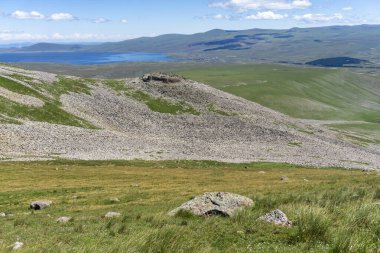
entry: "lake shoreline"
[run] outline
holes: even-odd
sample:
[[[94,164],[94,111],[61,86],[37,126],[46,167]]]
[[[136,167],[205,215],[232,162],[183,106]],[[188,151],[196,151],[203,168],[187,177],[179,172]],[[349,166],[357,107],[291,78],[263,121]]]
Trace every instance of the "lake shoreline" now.
[[[157,53],[130,53],[100,52],[21,52],[16,52],[8,53],[0,52],[0,62],[11,63],[30,63],[28,62],[43,63],[67,64],[78,65],[91,65],[104,64],[128,62],[170,62],[179,60],[170,55]]]

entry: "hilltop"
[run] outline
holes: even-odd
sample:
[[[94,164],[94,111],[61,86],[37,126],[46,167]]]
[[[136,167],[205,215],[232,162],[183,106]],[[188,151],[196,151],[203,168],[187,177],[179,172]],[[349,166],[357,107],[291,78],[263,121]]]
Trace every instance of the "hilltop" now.
[[[180,159],[191,160],[211,160],[235,162],[246,162],[257,161],[280,162],[308,165],[359,168],[380,168],[378,157],[380,153],[377,147],[364,147],[339,138],[327,129],[302,123],[285,115],[239,97],[224,92],[198,82],[178,77],[174,78],[175,82],[155,78],[151,80],[136,78],[114,80],[106,79],[86,79],[25,70],[7,66],[0,66],[0,116],[0,155],[3,160],[41,160],[62,158],[66,159],[97,160],[125,159],[164,160]]]

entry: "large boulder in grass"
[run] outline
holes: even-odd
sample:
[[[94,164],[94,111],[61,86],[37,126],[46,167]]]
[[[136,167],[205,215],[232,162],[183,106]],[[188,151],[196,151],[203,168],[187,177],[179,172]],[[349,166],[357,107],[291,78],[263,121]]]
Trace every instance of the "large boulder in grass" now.
[[[278,209],[275,210],[262,216],[257,219],[263,221],[264,221],[277,225],[292,227],[292,222],[288,220],[288,219],[285,213]]]
[[[169,216],[175,216],[178,212],[183,211],[187,211],[197,216],[204,216],[219,215],[225,217],[230,217],[238,211],[244,208],[249,207],[253,205],[253,201],[246,197],[237,194],[225,192],[208,192],[196,197],[177,208],[169,212]]]
[[[52,201],[45,200],[41,200],[39,201],[35,201],[31,203],[30,204],[30,209],[36,210],[40,210],[44,209],[48,207],[52,204]]]

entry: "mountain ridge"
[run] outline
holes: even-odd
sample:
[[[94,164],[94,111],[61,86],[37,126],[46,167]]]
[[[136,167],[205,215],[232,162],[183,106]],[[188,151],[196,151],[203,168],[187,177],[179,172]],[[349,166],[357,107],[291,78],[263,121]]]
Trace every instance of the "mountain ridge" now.
[[[78,44],[68,45],[49,43],[38,44],[18,49],[10,50],[10,52],[77,52],[75,51],[126,53],[165,53],[181,60],[192,61],[235,62],[256,62],[261,61],[266,62],[303,63],[323,58],[340,57],[351,57],[370,61],[376,64],[380,63],[380,56],[375,52],[380,52],[380,25],[361,25],[359,26],[334,26],[311,28],[271,29],[226,30],[216,29],[202,33],[188,34],[167,34],[154,37],[144,37],[116,42],[110,42],[97,45],[82,45]]]

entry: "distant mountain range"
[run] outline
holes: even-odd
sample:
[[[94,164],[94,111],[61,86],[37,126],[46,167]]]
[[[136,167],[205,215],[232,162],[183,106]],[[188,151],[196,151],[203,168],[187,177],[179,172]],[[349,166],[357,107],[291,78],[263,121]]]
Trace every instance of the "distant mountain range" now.
[[[237,31],[216,29],[203,33],[189,35],[175,34],[170,34],[153,37],[145,37],[118,42],[103,43],[98,45],[64,44],[40,43],[20,48],[7,50],[7,52],[76,52],[74,51],[129,53],[143,52],[148,53],[163,53],[190,61],[213,62],[231,62],[235,63],[254,62],[304,63],[327,58],[345,57],[358,58],[360,63],[380,63],[380,25],[361,25],[359,26],[336,26],[313,28],[295,28],[284,30],[254,29]]]

